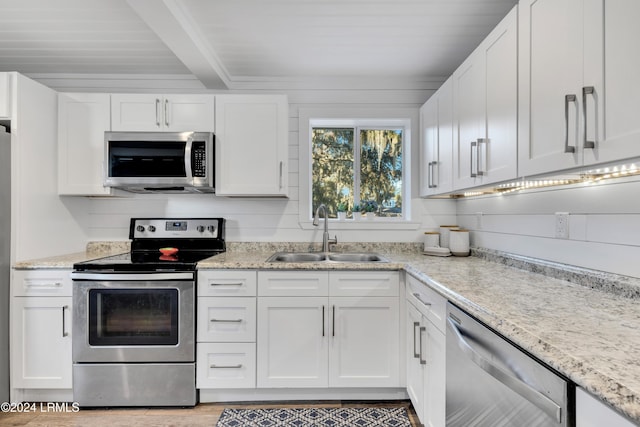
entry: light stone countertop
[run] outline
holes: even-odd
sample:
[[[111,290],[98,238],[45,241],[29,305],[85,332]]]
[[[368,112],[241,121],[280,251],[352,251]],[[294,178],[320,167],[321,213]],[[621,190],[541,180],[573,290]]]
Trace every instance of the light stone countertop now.
[[[586,283],[579,284],[510,266],[523,267],[512,258],[491,257],[491,251],[470,257],[431,257],[420,253],[392,250],[385,252],[380,248],[379,252],[390,259],[391,263],[336,263],[332,262],[302,263],[266,263],[267,258],[279,249],[261,251],[241,246],[197,263],[199,269],[291,269],[302,270],[355,269],[402,270],[426,283],[442,295],[590,392],[640,424],[640,281],[636,279],[623,278],[613,292],[608,286],[614,276],[606,274],[592,276]],[[13,267],[21,269],[72,268],[73,263],[97,257],[95,251],[18,263]],[[534,265],[533,270],[552,274],[546,269],[552,262]],[[102,250],[103,254],[123,252],[121,247],[113,250]],[[557,271],[565,271],[561,264],[553,264]],[[567,271],[573,271],[575,267],[565,266]],[[522,257],[515,257],[516,261],[523,262]]]

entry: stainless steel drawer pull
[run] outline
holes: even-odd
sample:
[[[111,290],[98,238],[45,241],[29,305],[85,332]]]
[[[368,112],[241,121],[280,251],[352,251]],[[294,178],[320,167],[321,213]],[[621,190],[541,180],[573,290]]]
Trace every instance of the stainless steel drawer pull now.
[[[235,369],[242,368],[243,365],[242,364],[232,365],[214,365],[216,364],[210,365],[211,370],[212,369]]]
[[[165,124],[168,128],[170,124],[169,122],[169,118],[168,116],[169,112],[168,99],[165,99],[164,106],[164,114]]]
[[[229,323],[240,323],[244,320],[242,319],[210,319],[210,322]]]
[[[225,283],[220,283],[212,282],[211,281],[210,286],[241,286],[245,283],[241,282]]]
[[[159,109],[160,109],[160,99],[156,98],[156,123],[157,127],[159,127],[161,126]]]
[[[570,95],[565,95],[565,140],[564,153],[575,153],[576,150],[574,146],[569,146],[569,103],[573,102],[577,104],[577,100],[576,95],[572,94],[568,94]]]
[[[582,87],[583,116],[583,127],[584,125],[583,134],[583,148],[588,149],[595,149],[595,141],[589,141],[587,137],[587,131],[588,127],[587,123],[588,119],[587,114],[587,95],[592,95],[593,98],[596,99],[595,90],[593,86]]]
[[[455,321],[451,317],[447,319],[447,324],[451,332],[453,333],[459,348],[474,364],[512,390],[539,408],[559,423],[562,421],[562,416],[561,407],[545,395],[535,389],[521,379],[517,378],[514,374],[508,372],[479,353],[467,342]],[[472,336],[470,340],[475,340]]]
[[[422,348],[423,350],[423,342],[422,335],[423,337],[423,332],[426,332],[426,327],[420,327],[419,332],[419,346],[420,344],[419,360],[421,365],[426,365],[427,362],[426,359],[423,359]]]
[[[413,325],[413,342],[414,358],[420,358],[420,354],[416,349],[416,327],[419,327],[420,323],[418,322],[414,322]]]
[[[430,307],[432,304],[428,302],[423,301],[420,297],[420,294],[418,293],[413,293],[413,295],[419,302],[428,307]]]

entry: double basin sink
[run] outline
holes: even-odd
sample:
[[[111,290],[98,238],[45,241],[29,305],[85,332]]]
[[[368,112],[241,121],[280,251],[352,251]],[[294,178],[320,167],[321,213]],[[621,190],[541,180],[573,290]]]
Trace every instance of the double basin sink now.
[[[287,262],[291,263],[310,262],[316,262],[371,263],[382,263],[389,262],[389,260],[376,253],[366,252],[353,253],[351,252],[340,253],[314,252],[278,252],[271,256],[266,262]]]

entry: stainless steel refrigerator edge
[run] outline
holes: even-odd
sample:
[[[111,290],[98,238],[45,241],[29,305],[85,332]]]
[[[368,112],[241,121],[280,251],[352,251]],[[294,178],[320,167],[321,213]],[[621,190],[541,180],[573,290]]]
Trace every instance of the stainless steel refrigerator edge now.
[[[10,258],[11,218],[11,142],[10,134],[6,132],[4,127],[0,125],[0,402],[9,402],[9,312]]]

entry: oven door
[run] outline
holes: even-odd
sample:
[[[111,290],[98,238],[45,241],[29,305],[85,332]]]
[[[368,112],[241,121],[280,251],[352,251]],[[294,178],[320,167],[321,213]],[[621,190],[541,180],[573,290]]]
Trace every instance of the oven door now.
[[[195,283],[192,273],[170,273],[174,277],[184,276],[184,280],[152,280],[163,274],[105,274],[103,280],[79,280],[75,273],[73,295],[73,363],[106,362],[193,362],[195,358]]]

